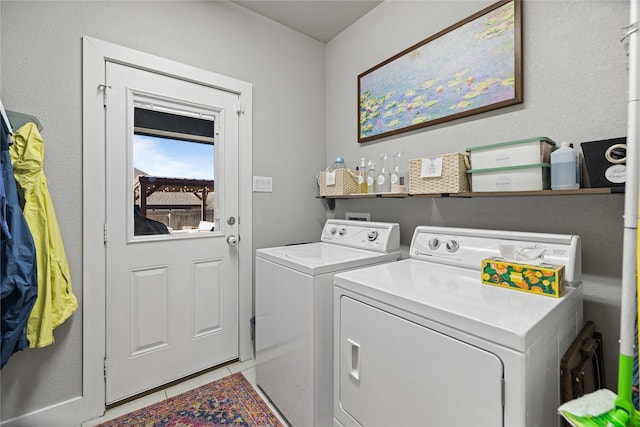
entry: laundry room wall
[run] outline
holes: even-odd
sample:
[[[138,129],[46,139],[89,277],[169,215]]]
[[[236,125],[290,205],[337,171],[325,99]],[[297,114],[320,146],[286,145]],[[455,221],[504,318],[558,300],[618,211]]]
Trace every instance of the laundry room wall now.
[[[424,39],[490,5],[494,1],[386,1],[328,43],[326,51],[327,73],[327,163],[335,156],[343,156],[353,169],[361,157],[377,160],[381,153],[404,151],[408,159],[455,152],[463,152],[470,147],[543,136],[577,145],[581,142],[625,136],[627,120],[627,59],[623,44],[619,42],[622,27],[628,24],[629,2],[604,0],[586,1],[546,1],[530,0],[523,2],[523,76],[524,100],[521,104],[362,144],[357,143],[357,76],[365,71]],[[597,329],[604,332],[607,387],[616,390],[622,234],[623,194],[598,195],[453,199],[430,199],[426,198],[337,200],[335,212],[328,212],[340,219],[347,212],[371,213],[371,220],[400,222],[401,228],[401,244],[409,245],[413,229],[419,225],[434,225],[574,234],[581,235],[585,289],[584,319],[595,321]]]
[[[55,344],[42,349],[26,350],[13,356],[1,372],[0,419],[4,421],[82,396],[82,287],[103,285],[82,282],[82,76],[81,37],[85,35],[253,83],[253,152],[239,154],[253,156],[253,175],[273,177],[273,193],[253,193],[253,248],[316,240],[326,217],[321,202],[315,199],[315,174],[324,164],[325,153],[324,68],[325,45],[229,2],[139,1],[61,1],[39,2],[2,0],[0,21],[0,96],[6,109],[35,115],[42,122],[46,153],[44,166],[70,265],[73,287],[81,306],[70,320],[55,330]]]

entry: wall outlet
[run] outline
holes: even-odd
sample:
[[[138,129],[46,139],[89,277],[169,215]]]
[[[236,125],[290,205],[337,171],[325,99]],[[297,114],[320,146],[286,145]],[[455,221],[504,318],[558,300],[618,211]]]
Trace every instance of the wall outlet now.
[[[368,213],[367,213],[345,212],[345,219],[348,220],[367,221],[371,221],[371,215],[372,214]]]
[[[272,192],[272,177],[253,176],[253,192]]]

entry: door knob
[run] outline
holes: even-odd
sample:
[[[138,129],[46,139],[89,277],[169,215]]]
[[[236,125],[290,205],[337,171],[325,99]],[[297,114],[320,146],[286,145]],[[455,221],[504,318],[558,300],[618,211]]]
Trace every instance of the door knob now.
[[[234,235],[230,235],[227,237],[227,241],[230,246],[237,246],[240,240],[238,236]]]

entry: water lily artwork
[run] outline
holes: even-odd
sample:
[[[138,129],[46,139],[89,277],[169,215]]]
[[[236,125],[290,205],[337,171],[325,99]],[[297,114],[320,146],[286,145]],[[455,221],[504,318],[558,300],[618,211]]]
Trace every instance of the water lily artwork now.
[[[359,122],[358,142],[364,142],[488,111],[522,102],[521,37],[521,0],[509,0],[496,3],[430,37],[358,76],[358,108]]]

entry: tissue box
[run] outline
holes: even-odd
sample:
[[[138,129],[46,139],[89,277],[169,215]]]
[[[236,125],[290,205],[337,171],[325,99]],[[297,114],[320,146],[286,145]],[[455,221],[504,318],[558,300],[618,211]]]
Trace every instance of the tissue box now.
[[[482,260],[482,283],[512,289],[554,297],[560,297],[564,292],[564,265],[548,264],[532,265],[513,262],[496,257],[485,259]]]

